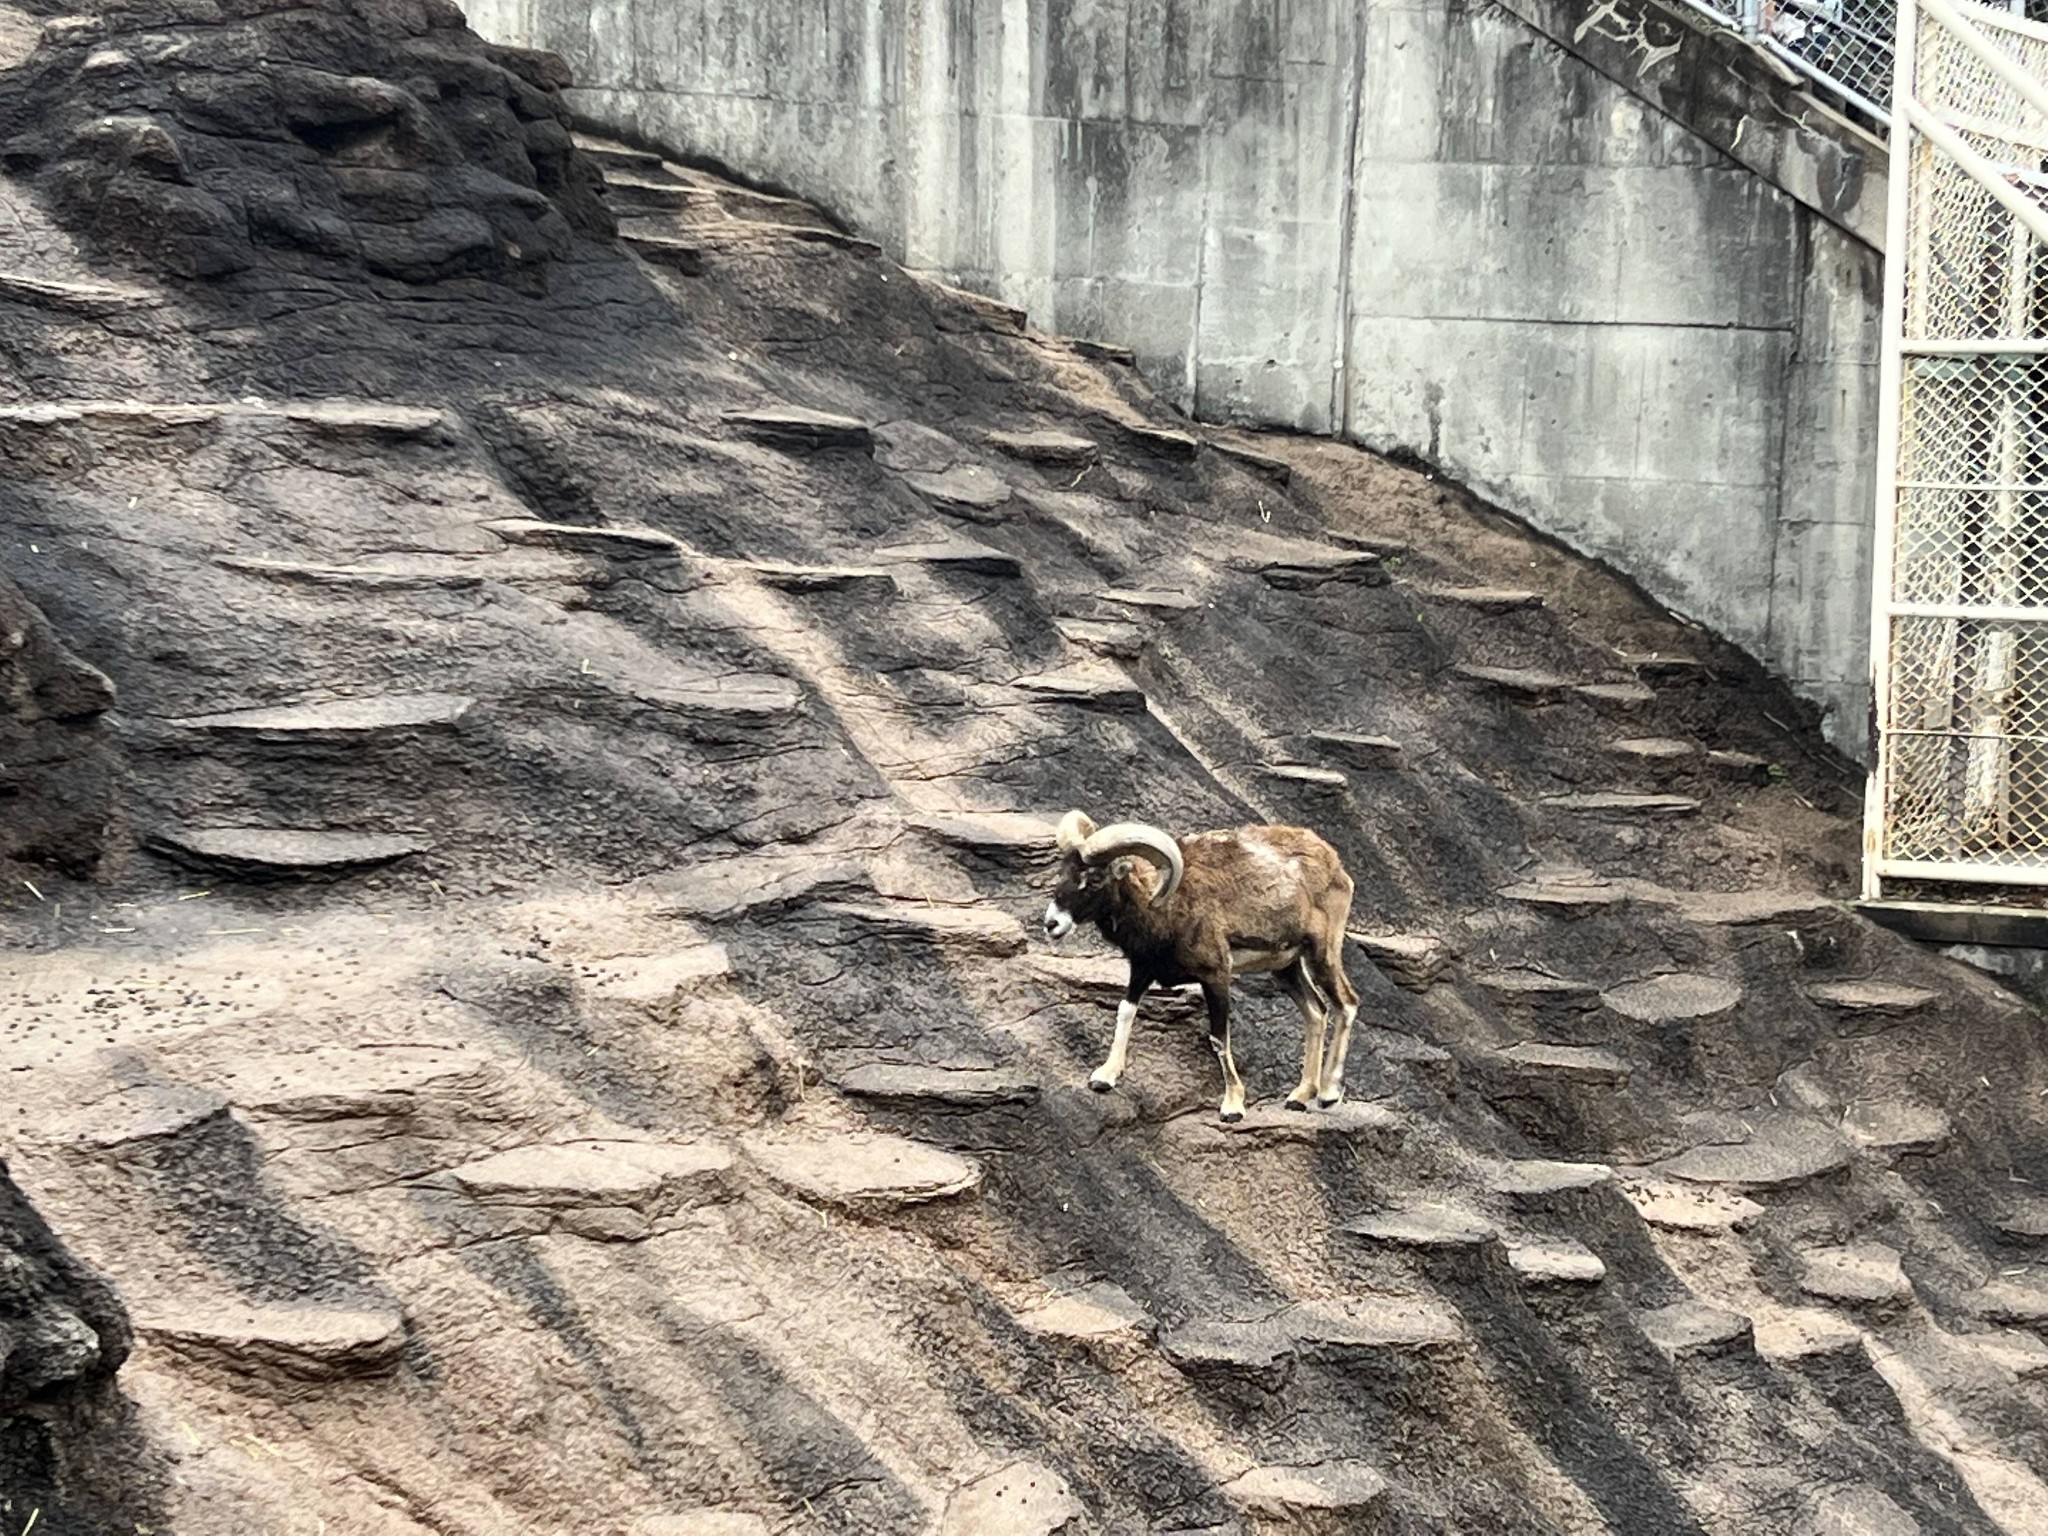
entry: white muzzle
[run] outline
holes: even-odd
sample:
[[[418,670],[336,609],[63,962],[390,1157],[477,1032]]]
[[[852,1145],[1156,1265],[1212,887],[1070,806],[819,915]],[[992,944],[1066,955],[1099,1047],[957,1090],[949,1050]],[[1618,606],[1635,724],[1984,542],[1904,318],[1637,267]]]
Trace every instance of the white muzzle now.
[[[1062,908],[1055,902],[1049,902],[1043,921],[1045,930],[1049,938],[1056,940],[1062,939],[1073,930],[1075,924],[1072,915]]]

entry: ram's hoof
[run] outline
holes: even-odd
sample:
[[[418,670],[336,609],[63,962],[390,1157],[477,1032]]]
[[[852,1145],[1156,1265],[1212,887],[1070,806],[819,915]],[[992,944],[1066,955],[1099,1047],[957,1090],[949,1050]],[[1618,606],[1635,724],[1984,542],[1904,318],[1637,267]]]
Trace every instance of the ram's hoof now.
[[[1221,1118],[1223,1122],[1233,1124],[1243,1120],[1243,1110],[1233,1111],[1226,1110],[1221,1112]]]
[[[1097,1093],[1107,1093],[1113,1091],[1116,1085],[1113,1081],[1099,1076],[1091,1076],[1088,1082],[1089,1089]]]
[[[1343,1090],[1339,1089],[1335,1095],[1327,1097],[1319,1097],[1317,1101],[1319,1107],[1326,1109],[1335,1107],[1343,1102],[1344,1098]]]
[[[1285,1100],[1284,1106],[1287,1110],[1305,1112],[1309,1109],[1309,1100],[1290,1097]]]

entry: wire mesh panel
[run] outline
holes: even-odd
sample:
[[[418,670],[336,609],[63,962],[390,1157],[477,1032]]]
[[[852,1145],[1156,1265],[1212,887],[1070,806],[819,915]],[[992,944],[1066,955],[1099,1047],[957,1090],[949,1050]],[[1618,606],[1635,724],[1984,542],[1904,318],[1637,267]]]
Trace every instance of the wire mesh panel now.
[[[1735,27],[1830,94],[1840,97],[1881,121],[1886,120],[1892,85],[1896,0],[1688,0],[1694,6]]]
[[[2048,34],[2048,27],[1962,0],[1902,0],[1893,121],[1893,185],[1888,260],[1874,645],[1879,742],[1866,829],[1866,895],[1883,896],[1886,879],[2048,885],[2048,238]]]

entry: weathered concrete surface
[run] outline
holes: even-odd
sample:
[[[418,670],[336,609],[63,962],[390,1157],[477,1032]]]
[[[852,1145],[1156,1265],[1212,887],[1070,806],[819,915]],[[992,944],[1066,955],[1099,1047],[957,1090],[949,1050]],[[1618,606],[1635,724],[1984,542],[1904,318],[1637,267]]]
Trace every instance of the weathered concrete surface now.
[[[908,265],[1022,306],[1044,327],[1129,345],[1152,384],[1198,417],[1343,433],[1377,449],[1415,453],[1578,549],[1612,561],[1663,600],[1755,653],[1822,709],[1831,740],[1855,754],[1865,750],[1867,600],[1883,146],[1778,79],[1756,53],[1660,0],[1517,0],[1509,6],[1310,0],[1283,10],[1226,0],[1149,11],[1026,0],[996,9],[932,0],[825,12],[721,0],[624,0],[594,8],[540,0],[475,0],[469,14],[487,36],[561,51],[572,64],[577,111],[629,136],[721,162],[817,201]]]

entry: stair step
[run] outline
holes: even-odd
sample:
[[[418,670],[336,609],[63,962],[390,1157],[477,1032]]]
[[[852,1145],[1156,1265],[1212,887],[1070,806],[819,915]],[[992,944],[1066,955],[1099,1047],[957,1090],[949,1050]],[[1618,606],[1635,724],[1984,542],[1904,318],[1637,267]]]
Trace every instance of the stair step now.
[[[1495,1059],[1509,1066],[1517,1077],[1532,1081],[1557,1081],[1599,1087],[1621,1087],[1627,1084],[1632,1073],[1628,1065],[1609,1052],[1596,1048],[1525,1042],[1495,1053]]]
[[[1843,1117],[1842,1130],[1852,1142],[1895,1161],[1901,1157],[1933,1155],[1945,1149],[1953,1138],[1953,1126],[1948,1114],[1936,1107],[1900,1100],[1863,1100],[1852,1103]]]
[[[1046,701],[1116,714],[1144,714],[1150,707],[1143,690],[1118,673],[1077,668],[1017,678],[1012,686],[1024,693]]]
[[[298,705],[253,708],[173,719],[166,723],[181,729],[282,738],[345,738],[409,733],[424,729],[454,726],[474,707],[475,700],[463,695],[429,693],[338,699]]]
[[[1890,1017],[1906,1017],[1921,1011],[1939,1000],[1937,993],[1925,988],[1875,981],[1844,981],[1820,984],[1807,989],[1807,997],[1818,1003],[1848,1014],[1875,1014]]]
[[[1001,957],[1021,954],[1027,946],[1024,928],[1013,916],[984,907],[951,907],[911,901],[836,901],[825,902],[817,909],[822,915],[854,921],[881,937],[913,940]]]
[[[633,207],[681,210],[696,206],[716,206],[716,195],[665,176],[657,177],[653,172],[618,169],[604,172],[604,185],[618,203]]]
[[[1026,1331],[1043,1336],[1083,1340],[1129,1334],[1144,1336],[1154,1333],[1155,1325],[1147,1311],[1112,1281],[1100,1280],[1060,1291],[1049,1298],[1016,1314],[1016,1322]]]
[[[1308,734],[1307,741],[1353,768],[1366,771],[1395,769],[1400,766],[1402,747],[1398,741],[1384,736],[1341,731],[1313,731]]]
[[[839,1076],[836,1086],[849,1097],[891,1104],[954,1110],[977,1110],[1009,1105],[1035,1104],[1041,1096],[1040,1084],[1017,1069],[953,1068],[875,1062],[856,1067]]]
[[[778,447],[817,450],[851,450],[872,454],[874,445],[873,431],[867,424],[855,418],[793,406],[784,406],[755,410],[726,412],[722,420],[748,437]]]
[[[1077,1529],[1088,1513],[1062,1477],[1048,1465],[1021,1458],[955,1489],[948,1498],[935,1536],[1054,1536]]]
[[[1735,926],[1793,924],[1840,917],[1842,909],[1835,901],[1817,892],[1776,889],[1731,892],[1677,891],[1644,886],[1638,890],[1645,900],[1672,907],[1686,921],[1708,926]]]
[[[1696,658],[1679,654],[1678,653],[1622,653],[1616,658],[1619,662],[1635,671],[1638,677],[1652,683],[1697,681],[1709,676],[1707,666]]]
[[[1320,1354],[1369,1354],[1381,1351],[1430,1351],[1464,1341],[1464,1331],[1454,1314],[1437,1302],[1371,1297],[1295,1304],[1252,1320],[1196,1320],[1161,1335],[1161,1347],[1169,1362],[1186,1374],[1269,1372],[1302,1351]]]
[[[1051,430],[1035,430],[1023,432],[990,432],[984,440],[997,451],[1026,462],[1068,468],[1081,468],[1093,463],[1099,455],[1099,447],[1093,440],[1068,433]]]
[[[910,271],[910,275],[921,289],[939,299],[934,318],[938,329],[943,332],[977,331],[1016,336],[1024,335],[1028,325],[1027,310],[998,299],[944,282],[927,271]],[[953,322],[949,310],[956,313],[963,311],[972,319],[966,327]]]
[[[1355,533],[1327,528],[1323,534],[1331,543],[1379,555],[1383,561],[1404,557],[1411,552],[1407,542],[1388,536]]]
[[[908,472],[901,476],[904,483],[939,511],[977,522],[997,521],[996,512],[1012,500],[1011,487],[992,471],[982,465],[962,464],[938,473]]]
[[[1022,575],[1022,567],[1017,557],[968,540],[960,539],[892,546],[875,551],[876,558],[889,563],[914,563],[937,569],[1014,580]]]
[[[1777,1308],[1753,1320],[1755,1345],[1758,1355],[1775,1363],[1792,1363],[1860,1353],[1865,1335],[1863,1329],[1832,1311],[1818,1308]]]
[[[1519,1203],[1539,1205],[1555,1196],[1582,1192],[1614,1182],[1616,1176],[1613,1168],[1605,1164],[1536,1159],[1511,1162],[1488,1179],[1488,1189]]]
[[[574,133],[571,138],[576,148],[606,164],[615,164],[643,169],[660,169],[664,162],[660,155],[581,133]]]
[[[1258,575],[1268,586],[1281,591],[1309,591],[1333,584],[1381,586],[1388,580],[1379,556],[1362,551],[1324,550],[1306,545],[1300,554],[1263,557],[1253,554],[1233,558],[1228,562],[1236,569]]]
[[[1125,661],[1135,660],[1143,653],[1146,637],[1144,629],[1130,622],[1061,617],[1055,619],[1056,630],[1071,644],[1104,658]]]
[[[1292,467],[1283,459],[1237,443],[1211,438],[1206,445],[1219,455],[1240,464],[1267,479],[1284,487],[1291,483]]]
[[[1252,1105],[1237,1122],[1223,1122],[1206,1110],[1176,1117],[1168,1131],[1178,1145],[1192,1152],[1216,1151],[1243,1140],[1264,1144],[1316,1143],[1327,1140],[1352,1142],[1377,1155],[1391,1155],[1399,1151],[1409,1131],[1406,1121],[1392,1111],[1369,1101],[1349,1099],[1328,1108],[1294,1109],[1275,1099]],[[1190,1006],[1198,999],[1190,994]]]
[[[700,276],[704,269],[705,244],[701,241],[672,234],[652,231],[621,229],[619,240],[651,263],[668,267],[685,276]]]
[[[1256,1467],[1221,1486],[1228,1500],[1255,1516],[1287,1521],[1289,1529],[1319,1529],[1316,1518],[1333,1514],[1345,1517],[1347,1530],[1352,1520],[1371,1517],[1385,1506],[1389,1483],[1370,1465],[1362,1460],[1334,1458],[1307,1465],[1269,1465]]]
[[[1678,1231],[1714,1233],[1739,1229],[1765,1212],[1761,1205],[1734,1191],[1633,1173],[1621,1182],[1624,1195],[1647,1225]]]
[[[805,703],[802,686],[790,678],[764,673],[736,673],[705,681],[668,684],[633,684],[628,691],[634,700],[677,715],[744,722],[762,722],[801,714]]]
[[[1848,1168],[1853,1159],[1853,1149],[1830,1127],[1811,1117],[1780,1111],[1762,1120],[1748,1141],[1731,1144],[1702,1144],[1654,1166],[1659,1174],[1697,1184],[1723,1186],[1738,1190],[1779,1190],[1795,1188]]]
[[[1653,770],[1666,771],[1691,765],[1700,758],[1700,750],[1691,743],[1668,737],[1638,737],[1617,739],[1607,743],[1607,750],[1622,759]]]
[[[1550,673],[1534,669],[1507,668],[1470,664],[1460,664],[1453,669],[1454,677],[1497,690],[1519,700],[1534,702],[1551,702],[1561,698],[1572,685],[1567,680]]]
[[[839,230],[821,221],[803,220],[785,221],[748,217],[732,209],[730,193],[716,198],[727,217],[723,223],[701,223],[693,226],[693,232],[718,243],[733,246],[785,243],[821,245],[863,256],[880,256],[883,250],[877,242]]]
[[[944,842],[1013,864],[1039,864],[1050,862],[1056,855],[1056,823],[1032,814],[1011,812],[980,812],[934,813],[915,813],[906,818],[906,824]]]
[[[825,1204],[858,1208],[887,1209],[957,1197],[977,1190],[983,1178],[981,1164],[947,1151],[905,1138],[875,1134],[791,1134],[759,1133],[742,1142],[749,1157],[774,1182],[801,1198]]]
[[[1340,792],[1349,787],[1345,774],[1333,770],[1298,764],[1279,763],[1265,765],[1262,771],[1268,778],[1329,792]]]
[[[1188,432],[1115,415],[1105,415],[1103,419],[1116,428],[1132,446],[1157,457],[1184,462],[1193,460],[1201,447],[1200,439]]]
[[[221,402],[163,404],[124,400],[72,400],[0,407],[0,432],[9,428],[36,429],[81,425],[112,432],[127,431],[155,435],[188,427],[234,422],[262,425],[297,425],[327,436],[408,441],[424,439],[439,433],[446,419],[440,410],[364,401],[333,400],[276,406]]]
[[[163,301],[159,295],[142,290],[98,284],[41,278],[18,273],[0,272],[0,300],[47,311],[93,317],[157,306]]]
[[[1637,1314],[1637,1323],[1654,1347],[1672,1361],[1717,1356],[1754,1349],[1754,1332],[1749,1317],[1697,1301],[1688,1301]]]
[[[168,1144],[190,1132],[204,1133],[209,1124],[228,1120],[230,1099],[213,1090],[175,1084],[146,1084],[128,1087],[94,1102],[80,1112],[66,1117],[46,1130],[55,1132],[49,1137],[81,1147],[115,1149],[150,1143]]]
[[[1706,755],[1707,764],[1723,777],[1761,787],[1771,782],[1770,764],[1763,758],[1752,754],[1729,750],[1710,750]]]
[[[253,828],[191,828],[159,831],[147,837],[144,845],[180,860],[253,876],[278,876],[336,874],[369,868],[426,851],[433,845],[416,836],[316,830]]]
[[[2032,1272],[2016,1277],[2003,1277],[1992,1280],[1965,1298],[1965,1305],[1973,1314],[1989,1321],[2031,1328],[2048,1324],[2048,1278]]]
[[[1661,818],[1692,815],[1700,809],[1700,801],[1687,796],[1620,792],[1593,792],[1544,797],[1541,803],[1552,809],[1619,819]]]
[[[1628,712],[1640,709],[1654,702],[1656,697],[1654,691],[1638,683],[1598,683],[1573,685],[1572,691],[1602,711],[1615,712]]]
[[[1601,881],[1549,881],[1539,880],[1504,887],[1497,894],[1504,900],[1543,907],[1575,915],[1582,915],[1625,905],[1630,899],[1630,892],[1618,883]]]
[[[776,590],[801,595],[824,593],[857,592],[876,598],[894,598],[898,591],[895,579],[888,571],[878,567],[797,565],[774,562],[745,562],[743,567],[764,585]]]
[[[1832,1304],[1883,1309],[1901,1306],[1912,1298],[1913,1288],[1901,1269],[1899,1251],[1881,1243],[1865,1243],[1846,1246],[1813,1249],[1799,1255],[1798,1280],[1800,1291]]]
[[[138,1332],[171,1353],[223,1364],[240,1371],[272,1372],[303,1382],[332,1382],[388,1376],[398,1368],[405,1350],[407,1333],[402,1315],[394,1309],[308,1305],[253,1305],[238,1301],[135,1300],[130,1305]]]
[[[1570,1239],[1513,1238],[1507,1242],[1507,1257],[1512,1270],[1527,1283],[1540,1286],[1574,1287],[1596,1284],[1604,1280],[1607,1272],[1604,1262],[1585,1245]]]
[[[1122,607],[1136,609],[1144,612],[1175,613],[1192,610],[1200,606],[1197,600],[1180,591],[1161,589],[1131,588],[1114,588],[1097,593],[1098,600]]]
[[[601,555],[610,558],[679,558],[683,548],[676,539],[657,530],[635,527],[557,523],[534,519],[500,519],[486,521],[480,526],[511,544]]]
[[[1543,594],[1528,590],[1479,586],[1465,587],[1416,584],[1412,589],[1417,595],[1430,601],[1468,608],[1484,613],[1498,615],[1516,611],[1542,608],[1546,603]]]
[[[1473,973],[1470,980],[1507,1011],[1528,1014],[1592,1011],[1599,1006],[1599,989],[1594,984],[1525,969]]]
[[[1441,980],[1453,964],[1454,956],[1449,947],[1438,936],[1422,934],[1369,934],[1353,930],[1346,934],[1394,984],[1409,992],[1422,993]]]
[[[448,1175],[449,1181],[479,1207],[483,1229],[493,1234],[537,1234],[556,1230],[597,1241],[638,1241],[674,1228],[685,1212],[730,1196],[734,1157],[719,1144],[594,1139],[518,1147],[459,1166]]]
[[[682,916],[713,922],[768,916],[871,888],[865,866],[855,858],[828,854],[806,853],[715,859],[669,876],[659,884],[655,916]]]
[[[1710,975],[1674,972],[1616,986],[1600,994],[1602,1003],[1615,1013],[1634,1022],[1650,1026],[1664,1026],[1718,1018],[1733,1012],[1744,998],[1741,986]]]
[[[2007,1238],[2022,1242],[2031,1243],[2048,1240],[2048,1198],[2016,1199],[1994,1219],[1994,1225]]]
[[[1438,1206],[1372,1213],[1348,1220],[1340,1229],[1347,1234],[1384,1246],[1434,1251],[1475,1249],[1498,1240],[1501,1234],[1492,1223],[1472,1213],[1447,1206]]]
[[[228,569],[281,580],[365,590],[416,590],[423,589],[468,590],[482,585],[482,576],[464,572],[387,570],[379,567],[325,565],[284,560],[226,555],[215,557],[215,563]]]

